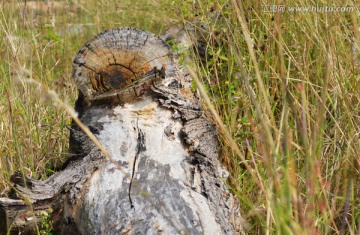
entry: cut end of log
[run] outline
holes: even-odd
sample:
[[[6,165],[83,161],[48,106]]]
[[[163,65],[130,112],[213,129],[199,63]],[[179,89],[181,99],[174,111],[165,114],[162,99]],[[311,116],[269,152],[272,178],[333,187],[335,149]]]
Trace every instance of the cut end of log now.
[[[134,28],[118,28],[104,31],[87,43],[81,48],[76,57],[73,64],[73,77],[80,91],[84,96],[86,101],[91,103],[93,101],[112,97],[116,97],[121,102],[128,102],[149,88],[150,83],[172,73],[174,66],[172,51],[170,47],[156,35]],[[157,76],[160,74],[164,76]]]

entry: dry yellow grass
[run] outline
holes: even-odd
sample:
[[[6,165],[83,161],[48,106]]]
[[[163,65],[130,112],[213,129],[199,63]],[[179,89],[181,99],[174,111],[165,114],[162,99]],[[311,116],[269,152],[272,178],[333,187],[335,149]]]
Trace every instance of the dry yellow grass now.
[[[196,4],[183,3],[182,11],[185,21],[192,21],[193,15],[198,15],[200,21],[193,25],[196,33],[204,35],[203,42],[207,48],[206,59],[198,60],[201,50],[194,52],[195,67],[202,81],[199,87],[204,86],[208,92],[202,92],[206,105],[214,107],[222,119],[216,119],[224,139],[222,155],[232,174],[229,184],[241,199],[244,218],[247,231],[252,234],[358,234],[360,230],[360,158],[358,152],[360,144],[360,95],[359,38],[360,8],[350,2],[337,2],[323,1],[319,2],[296,0],[283,3],[279,1],[269,3],[229,1],[217,1],[197,1]],[[317,4],[323,7],[346,6],[347,11],[337,10],[325,12],[311,8]],[[299,6],[298,12],[294,12],[292,6]]]

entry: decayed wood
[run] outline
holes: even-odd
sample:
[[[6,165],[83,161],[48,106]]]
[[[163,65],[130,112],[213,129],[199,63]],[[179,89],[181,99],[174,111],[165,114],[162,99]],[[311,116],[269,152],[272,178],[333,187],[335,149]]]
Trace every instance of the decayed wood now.
[[[63,170],[42,182],[30,179],[18,174],[11,178],[14,190],[7,198],[0,198],[0,228],[12,228],[11,232],[33,233],[35,223],[42,212],[51,209],[55,233],[80,234],[234,234],[240,232],[239,221],[240,215],[236,208],[234,199],[225,184],[227,173],[219,164],[217,151],[218,145],[215,126],[207,119],[200,105],[189,91],[190,79],[184,70],[177,67],[170,48],[155,35],[137,29],[127,28],[106,30],[84,46],[74,60],[73,76],[79,88],[79,96],[76,106],[80,119],[92,132],[110,153],[111,160],[105,158],[79,127],[74,124],[71,130],[70,150],[74,155]],[[0,230],[3,234],[6,229]]]
[[[74,61],[73,76],[77,84],[79,89],[84,96],[86,101],[90,101],[101,99],[105,97],[119,103],[129,102],[145,90],[149,88],[149,81],[153,80],[157,77],[158,71],[162,71],[163,75],[170,73],[173,69],[173,62],[169,57],[169,47],[156,37],[144,31],[136,29],[112,29],[99,34],[91,41],[87,43],[79,52]],[[110,96],[108,91],[112,91]]]

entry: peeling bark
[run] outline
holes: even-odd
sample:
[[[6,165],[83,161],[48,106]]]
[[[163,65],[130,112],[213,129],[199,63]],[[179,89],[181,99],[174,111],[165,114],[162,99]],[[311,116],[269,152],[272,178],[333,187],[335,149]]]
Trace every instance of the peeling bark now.
[[[198,102],[190,93],[190,78],[183,69],[179,69],[169,47],[155,35],[137,29],[128,28],[108,30],[100,34],[82,48],[74,61],[73,76],[79,88],[79,97],[75,106],[80,118],[110,153],[111,161],[108,161],[76,124],[71,128],[70,150],[75,156],[70,159],[63,170],[44,181],[37,181],[17,174],[12,177],[13,189],[8,198],[0,198],[0,235],[9,229],[13,233],[32,234],[40,213],[52,209],[52,217],[55,233],[80,234],[235,234],[241,232],[239,221],[240,215],[234,198],[225,185],[227,173],[218,162],[218,145],[215,126],[208,120]]]

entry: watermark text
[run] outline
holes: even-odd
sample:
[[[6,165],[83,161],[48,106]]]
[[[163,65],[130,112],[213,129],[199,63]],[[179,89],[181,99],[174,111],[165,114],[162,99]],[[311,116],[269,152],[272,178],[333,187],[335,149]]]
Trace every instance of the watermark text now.
[[[295,12],[293,13],[300,12],[305,13],[310,12],[321,13],[342,12],[354,12],[356,7],[350,6],[296,6],[276,5],[262,5],[262,12],[276,13],[277,12]]]

